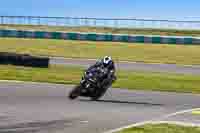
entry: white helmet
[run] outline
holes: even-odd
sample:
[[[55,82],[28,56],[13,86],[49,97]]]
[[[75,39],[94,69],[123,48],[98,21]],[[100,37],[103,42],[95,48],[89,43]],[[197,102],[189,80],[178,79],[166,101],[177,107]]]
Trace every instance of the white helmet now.
[[[112,60],[113,59],[109,56],[105,56],[103,59],[103,63],[104,65],[108,65]]]

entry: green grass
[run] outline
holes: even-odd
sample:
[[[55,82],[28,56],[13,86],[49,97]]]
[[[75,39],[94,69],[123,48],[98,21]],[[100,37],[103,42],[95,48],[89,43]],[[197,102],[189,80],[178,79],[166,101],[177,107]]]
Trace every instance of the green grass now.
[[[0,25],[0,29],[14,29],[23,30],[27,30],[52,31],[69,32],[90,32],[105,33],[122,34],[136,34],[153,35],[164,35],[181,36],[200,36],[200,30],[189,30],[163,29],[147,29],[149,28],[143,29],[125,28],[117,28],[99,27],[73,27],[55,26],[45,26],[39,25],[41,26],[27,25]]]
[[[195,115],[200,115],[200,109],[198,110],[192,111],[192,114]]]
[[[154,125],[151,124],[147,125],[139,127],[132,128],[119,132],[120,133],[200,133],[200,128],[198,127],[191,127],[181,126],[169,124],[160,124]]]
[[[145,72],[125,71],[120,71],[118,73],[117,72],[118,78],[117,82],[113,85],[113,87],[120,88],[125,88],[133,90],[146,90],[174,92],[195,93],[200,93],[200,81],[199,83],[200,76],[185,75],[179,74],[156,73]],[[83,68],[75,67],[53,66],[49,68],[39,68],[23,67],[7,65],[0,65],[0,79],[3,80],[20,80],[24,81],[47,82],[51,83],[68,84],[74,84],[79,83],[82,74],[84,69]]]
[[[115,59],[131,61],[140,61],[150,63],[163,63],[186,64],[200,64],[200,46],[196,46],[192,45],[191,46],[181,45],[164,45],[158,44],[160,45],[144,44],[129,43],[111,42],[103,42],[81,41],[58,40],[40,39],[28,39],[6,38],[0,38],[0,52],[9,52],[26,53],[34,55],[57,56],[77,58],[98,58],[102,57],[106,55],[111,55]]]

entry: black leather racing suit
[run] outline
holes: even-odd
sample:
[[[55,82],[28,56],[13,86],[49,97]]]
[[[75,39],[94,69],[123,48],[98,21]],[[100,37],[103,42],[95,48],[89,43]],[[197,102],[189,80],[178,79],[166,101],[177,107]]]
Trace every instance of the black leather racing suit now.
[[[103,76],[100,80],[100,85],[103,86],[107,87],[107,88],[111,86],[113,82],[117,79],[115,75],[116,68],[115,67],[114,61],[112,61],[107,65],[106,66],[103,64],[103,60],[100,60],[98,61],[93,65],[88,68],[89,71],[94,68],[98,68],[99,67],[101,69],[107,68],[108,71],[107,72],[104,77]]]

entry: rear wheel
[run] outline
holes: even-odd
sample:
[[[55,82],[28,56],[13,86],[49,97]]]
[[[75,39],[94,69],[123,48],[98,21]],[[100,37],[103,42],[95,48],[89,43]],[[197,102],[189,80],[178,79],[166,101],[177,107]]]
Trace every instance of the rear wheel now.
[[[69,96],[69,99],[73,100],[77,98],[79,95],[80,97],[81,86],[79,85],[77,86],[70,92],[68,98]]]
[[[101,84],[102,87],[101,88],[97,88],[94,95],[91,97],[91,100],[97,101],[98,100],[103,96],[104,96],[104,95],[108,89],[112,84],[109,80],[104,80]]]
[[[108,88],[101,88],[97,90],[93,96],[91,96],[91,100],[93,101],[97,101],[98,100],[106,93],[107,89]]]

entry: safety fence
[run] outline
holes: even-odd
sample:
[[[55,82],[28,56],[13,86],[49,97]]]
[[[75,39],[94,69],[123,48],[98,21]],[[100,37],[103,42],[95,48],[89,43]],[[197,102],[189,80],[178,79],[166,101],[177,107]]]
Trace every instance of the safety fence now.
[[[200,45],[200,38],[198,37],[194,37],[170,36],[160,36],[140,35],[133,35],[119,34],[93,33],[80,33],[76,32],[76,33],[71,32],[67,33],[61,32],[57,32],[37,31],[32,31],[12,30],[0,30],[0,37],[6,37],[25,38],[31,38],[50,39],[54,39],[73,40],[78,40],[97,41],[103,41],[122,42],[141,43],[146,43],[165,44],[193,44]]]
[[[52,17],[32,16],[0,16],[0,23],[1,25],[5,24],[14,25],[36,25],[57,26],[78,27],[100,27],[121,28],[137,28],[142,29],[146,28],[161,29],[176,29],[199,30],[200,28],[200,21],[192,21],[172,20],[164,20],[148,19],[128,18],[92,18],[80,17],[82,18],[74,17]]]

